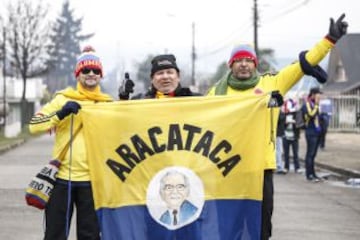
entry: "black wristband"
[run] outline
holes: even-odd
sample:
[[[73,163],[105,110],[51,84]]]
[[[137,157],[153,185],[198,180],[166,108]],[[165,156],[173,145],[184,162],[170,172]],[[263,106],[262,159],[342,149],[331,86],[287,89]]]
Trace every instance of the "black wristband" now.
[[[59,120],[61,120],[65,118],[66,117],[66,113],[65,113],[61,110],[60,110],[56,112],[57,117],[58,115]]]

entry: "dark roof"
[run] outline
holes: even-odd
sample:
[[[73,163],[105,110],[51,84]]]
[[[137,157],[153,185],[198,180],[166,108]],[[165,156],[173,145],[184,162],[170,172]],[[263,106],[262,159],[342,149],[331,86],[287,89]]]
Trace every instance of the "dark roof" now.
[[[344,93],[360,87],[360,33],[356,34],[348,34],[339,40],[333,49],[331,50],[330,55],[328,67],[328,80],[323,89],[326,92],[333,92]],[[335,82],[337,76],[336,72],[338,64],[341,60],[344,68],[347,81],[341,82]]]
[[[355,89],[360,88],[360,82],[356,83],[346,82],[333,82],[325,85],[322,90],[327,93],[347,93]]]

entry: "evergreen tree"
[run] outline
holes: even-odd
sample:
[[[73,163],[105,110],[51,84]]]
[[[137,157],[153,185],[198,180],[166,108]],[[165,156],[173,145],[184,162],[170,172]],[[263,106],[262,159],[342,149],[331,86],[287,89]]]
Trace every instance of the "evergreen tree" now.
[[[149,55],[141,62],[137,63],[137,68],[138,70],[136,74],[136,81],[141,82],[142,82],[145,88],[146,89],[150,87],[151,83],[150,79],[151,65],[151,61],[154,57],[153,55]]]
[[[261,74],[266,73],[275,73],[276,71],[274,65],[276,65],[276,61],[274,55],[274,50],[270,48],[262,48],[264,49],[259,49],[258,57],[259,59],[259,63],[258,70]]]
[[[80,42],[90,39],[95,34],[87,34],[83,35],[81,34],[82,28],[82,18],[75,19],[73,11],[70,7],[68,0],[66,0],[62,7],[62,12],[53,25],[50,37],[52,43],[48,50],[50,57],[49,65],[51,66],[46,81],[49,90],[51,93],[69,86],[76,86],[76,80],[73,73],[77,56],[81,53]]]
[[[218,66],[216,72],[214,73],[212,77],[210,77],[210,85],[212,85],[214,84],[222,78],[229,70],[229,68],[227,62],[223,62],[219,65]]]

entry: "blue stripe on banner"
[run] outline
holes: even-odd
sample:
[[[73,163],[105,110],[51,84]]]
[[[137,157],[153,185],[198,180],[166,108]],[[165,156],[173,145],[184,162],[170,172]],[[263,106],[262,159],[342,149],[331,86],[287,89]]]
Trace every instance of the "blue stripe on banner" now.
[[[238,240],[242,239],[255,240],[260,239],[261,211],[261,201],[251,200],[213,200],[205,202],[202,212],[197,220],[176,230],[170,230],[160,224],[152,218],[146,206],[130,206],[113,209],[109,208],[102,208],[97,211],[101,228],[103,240],[198,240]]]

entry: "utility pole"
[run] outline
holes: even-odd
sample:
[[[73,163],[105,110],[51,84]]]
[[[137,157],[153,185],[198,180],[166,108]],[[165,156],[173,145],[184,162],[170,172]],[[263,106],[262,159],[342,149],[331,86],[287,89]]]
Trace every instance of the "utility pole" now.
[[[192,45],[191,62],[191,85],[194,86],[196,85],[195,80],[195,65],[196,57],[195,40],[195,22],[192,22]]]
[[[257,55],[258,53],[258,13],[257,4],[257,0],[254,0],[253,17],[254,33],[254,48]]]
[[[3,92],[3,115],[4,113],[3,120],[3,125],[4,133],[5,135],[6,117],[6,81],[6,29],[4,25],[3,28],[3,46],[2,44],[3,50],[2,48],[3,56]]]

